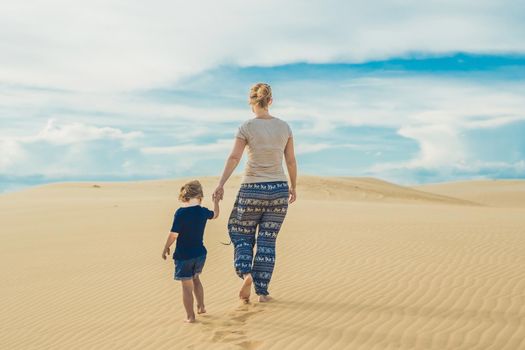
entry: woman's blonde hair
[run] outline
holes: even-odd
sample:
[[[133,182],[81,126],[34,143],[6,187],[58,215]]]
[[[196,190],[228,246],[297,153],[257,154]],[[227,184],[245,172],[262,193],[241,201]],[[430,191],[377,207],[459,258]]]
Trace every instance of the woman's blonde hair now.
[[[197,180],[193,180],[193,181],[188,182],[181,187],[179,195],[179,200],[185,202],[189,201],[192,198],[203,198],[203,192],[201,183]]]
[[[266,108],[268,105],[271,98],[272,100],[272,93],[270,85],[263,83],[257,83],[251,87],[249,97],[249,105],[257,105],[262,108]]]

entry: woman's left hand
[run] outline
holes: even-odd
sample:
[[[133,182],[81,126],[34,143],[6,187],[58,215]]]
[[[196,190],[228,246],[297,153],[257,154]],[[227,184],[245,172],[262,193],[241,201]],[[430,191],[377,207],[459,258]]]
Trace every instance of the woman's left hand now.
[[[219,185],[215,190],[212,196],[212,198],[214,201],[216,197],[217,198],[220,200],[223,200],[224,190],[223,186]]]
[[[289,188],[289,204],[293,203],[294,201],[295,203],[296,197],[296,189],[294,188]]]

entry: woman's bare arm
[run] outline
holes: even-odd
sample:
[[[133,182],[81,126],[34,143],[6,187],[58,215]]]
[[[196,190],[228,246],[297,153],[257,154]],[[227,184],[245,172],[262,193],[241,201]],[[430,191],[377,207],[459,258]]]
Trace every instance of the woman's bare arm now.
[[[223,199],[223,194],[224,192],[223,187],[239,163],[242,158],[243,153],[246,145],[247,144],[245,140],[237,137],[236,136],[234,146],[226,162],[224,170],[218,185],[214,192],[213,197],[218,196],[219,199]]]
[[[297,170],[297,166],[294,149],[293,137],[289,137],[288,141],[285,147],[284,154],[287,168],[290,180],[290,193],[291,197],[289,202],[292,203],[296,200],[296,186]]]

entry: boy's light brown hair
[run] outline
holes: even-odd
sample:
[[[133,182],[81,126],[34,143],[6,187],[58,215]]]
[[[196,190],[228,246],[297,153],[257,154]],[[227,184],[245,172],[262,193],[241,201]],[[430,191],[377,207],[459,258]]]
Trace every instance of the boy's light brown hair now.
[[[179,200],[185,202],[189,201],[192,198],[203,198],[203,191],[201,183],[197,180],[193,180],[189,182],[188,182],[181,187],[179,195]]]

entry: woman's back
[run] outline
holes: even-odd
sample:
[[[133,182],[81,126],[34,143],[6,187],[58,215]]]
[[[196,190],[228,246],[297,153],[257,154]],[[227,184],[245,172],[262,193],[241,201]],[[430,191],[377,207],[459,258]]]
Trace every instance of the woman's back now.
[[[236,136],[243,139],[247,142],[248,150],[247,148],[248,158],[242,183],[264,182],[275,181],[288,181],[282,165],[284,150],[288,141],[289,137],[292,137],[292,131],[287,122],[275,117],[271,118],[252,118],[243,123],[238,129]]]
[[[224,185],[239,163],[246,148],[248,159],[241,185],[228,220],[228,232],[234,247],[234,265],[236,274],[244,280],[238,296],[245,302],[249,302],[252,282],[260,302],[270,301],[268,288],[275,265],[276,240],[287,212],[288,204],[295,201],[295,193],[297,168],[294,153],[292,131],[287,122],[270,115],[269,108],[273,100],[270,86],[265,83],[258,83],[250,88],[249,103],[256,117],[246,121],[238,127],[232,152],[228,158],[218,185],[214,192],[213,198],[223,199]],[[290,185],[283,168],[283,157],[286,157],[286,163],[290,180]],[[254,256],[254,247],[258,248]]]

